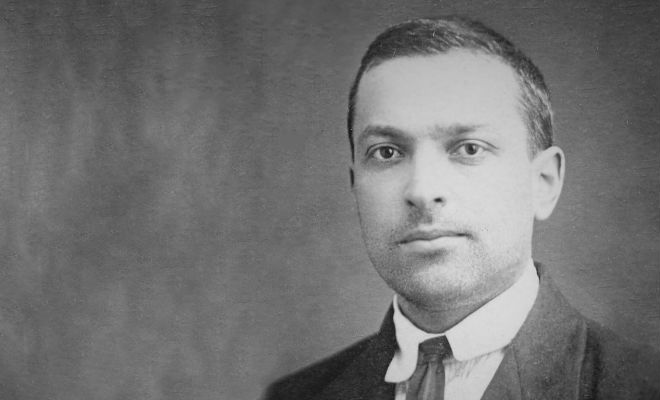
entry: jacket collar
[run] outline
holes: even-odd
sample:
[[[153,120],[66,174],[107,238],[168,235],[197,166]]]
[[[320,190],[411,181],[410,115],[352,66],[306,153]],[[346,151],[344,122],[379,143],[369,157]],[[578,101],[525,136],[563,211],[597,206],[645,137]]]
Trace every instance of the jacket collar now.
[[[539,293],[533,307],[518,333],[508,348],[501,364],[483,396],[483,400],[508,399],[570,399],[577,398],[579,383],[580,367],[586,341],[586,325],[583,319],[568,303],[555,286],[543,265],[535,264],[540,281]]]

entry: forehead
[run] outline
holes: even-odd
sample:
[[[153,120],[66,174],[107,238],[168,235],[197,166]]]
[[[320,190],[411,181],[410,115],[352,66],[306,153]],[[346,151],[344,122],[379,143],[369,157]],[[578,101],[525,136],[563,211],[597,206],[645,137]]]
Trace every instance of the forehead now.
[[[525,129],[520,110],[518,81],[512,68],[493,56],[466,50],[454,50],[444,54],[402,57],[386,61],[367,71],[363,76],[357,94],[354,130],[357,134],[370,125],[385,125],[413,131],[432,126],[477,125],[496,126],[502,129]]]

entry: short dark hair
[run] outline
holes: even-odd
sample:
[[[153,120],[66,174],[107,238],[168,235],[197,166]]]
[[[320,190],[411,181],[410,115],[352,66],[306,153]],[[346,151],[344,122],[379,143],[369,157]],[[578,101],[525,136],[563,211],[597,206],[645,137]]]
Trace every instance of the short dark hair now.
[[[541,72],[527,56],[503,36],[478,21],[460,16],[447,16],[432,19],[415,19],[390,27],[378,36],[369,46],[361,61],[360,67],[350,90],[347,122],[349,139],[351,148],[351,157],[354,157],[353,126],[358,88],[363,75],[372,68],[386,61],[399,57],[441,54],[454,49],[465,49],[493,56],[513,68],[516,74],[520,88],[520,102],[530,138],[529,143],[530,155],[553,145],[552,113],[548,90]]]

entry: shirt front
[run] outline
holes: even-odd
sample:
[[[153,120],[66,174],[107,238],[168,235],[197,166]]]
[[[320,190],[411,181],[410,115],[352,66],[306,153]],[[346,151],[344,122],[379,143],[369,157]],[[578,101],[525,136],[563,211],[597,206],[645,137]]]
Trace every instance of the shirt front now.
[[[445,400],[477,400],[481,398],[493,377],[503,358],[506,347],[516,335],[533,305],[538,291],[539,281],[532,261],[530,260],[521,277],[509,288],[481,307],[444,333],[428,333],[415,326],[400,310],[396,294],[393,301],[394,314],[393,319],[398,347],[385,375],[385,382],[396,383],[395,400],[405,400],[408,381],[416,369],[418,347],[421,342],[434,337],[446,335],[452,351],[452,356],[443,361],[445,372]]]

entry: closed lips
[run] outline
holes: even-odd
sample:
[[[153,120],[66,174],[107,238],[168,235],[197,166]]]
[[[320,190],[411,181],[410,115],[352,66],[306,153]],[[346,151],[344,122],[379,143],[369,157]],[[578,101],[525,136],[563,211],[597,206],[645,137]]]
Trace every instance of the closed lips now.
[[[412,232],[405,235],[400,241],[401,244],[404,244],[416,241],[429,241],[444,237],[457,237],[466,236],[465,234],[460,232],[449,230],[417,230]]]

